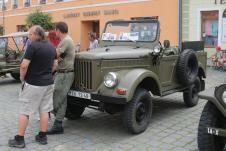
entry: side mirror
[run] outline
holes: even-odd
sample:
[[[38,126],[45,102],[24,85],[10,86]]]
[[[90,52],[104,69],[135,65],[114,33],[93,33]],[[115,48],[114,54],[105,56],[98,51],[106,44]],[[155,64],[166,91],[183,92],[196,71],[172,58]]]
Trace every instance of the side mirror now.
[[[170,41],[168,40],[164,40],[164,44],[163,42],[164,48],[169,48],[170,46]]]

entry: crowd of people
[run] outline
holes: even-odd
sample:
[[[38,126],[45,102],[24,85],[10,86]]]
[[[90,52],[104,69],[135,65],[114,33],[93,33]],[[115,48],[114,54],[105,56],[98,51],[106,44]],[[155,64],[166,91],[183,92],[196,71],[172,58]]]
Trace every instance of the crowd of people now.
[[[46,41],[45,32],[41,26],[35,25],[30,28],[28,32],[28,37],[29,41],[26,45],[26,50],[22,59],[20,67],[20,79],[22,83],[21,90],[19,96],[19,100],[21,103],[20,111],[17,134],[13,137],[15,138],[9,140],[8,144],[10,147],[23,148],[25,147],[25,141],[24,137],[27,125],[28,125],[29,119],[30,116],[35,113],[39,113],[40,120],[40,124],[39,133],[35,136],[35,140],[39,143],[44,145],[47,144],[47,135],[58,134],[64,133],[63,122],[65,116],[67,105],[67,94],[73,82],[74,78],[74,72],[75,46],[73,41],[68,32],[68,25],[64,22],[58,22],[55,27],[55,33],[49,33],[51,34],[50,38],[54,40],[54,44],[51,44],[47,39]],[[90,44],[89,48],[87,50],[89,51],[96,48],[98,44],[98,42],[94,33],[88,33]],[[50,112],[55,115],[55,120],[53,126],[48,131],[48,121]],[[59,39],[59,42],[56,40]]]

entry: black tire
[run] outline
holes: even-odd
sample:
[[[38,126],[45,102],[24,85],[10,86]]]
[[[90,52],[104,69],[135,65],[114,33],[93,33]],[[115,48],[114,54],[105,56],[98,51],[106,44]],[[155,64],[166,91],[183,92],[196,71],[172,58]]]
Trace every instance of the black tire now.
[[[20,80],[20,74],[18,73],[10,73],[13,78],[18,81]]]
[[[201,83],[199,78],[197,77],[193,84],[189,86],[189,88],[183,92],[183,96],[184,102],[187,107],[192,107],[197,105],[199,100],[198,94],[201,90]]]
[[[75,120],[80,118],[85,109],[85,108],[84,106],[80,106],[75,104],[68,103],[67,105],[66,114],[65,112],[65,117],[69,120]],[[69,96],[67,101],[70,102],[69,100],[71,99]]]
[[[135,93],[133,99],[126,105],[122,114],[122,119],[124,127],[131,133],[136,134],[140,133],[146,130],[147,127],[150,121],[150,119],[152,112],[152,99],[148,91],[142,88],[138,88]]]
[[[198,145],[199,151],[223,151],[225,144],[222,137],[214,136],[216,135],[211,135],[207,133],[207,127],[210,127],[223,128],[222,124],[225,124],[225,119],[223,116],[215,106],[213,103],[209,102],[205,105],[205,106],[201,115],[198,128]]]
[[[177,65],[176,72],[179,83],[180,83],[185,86],[187,86],[193,84],[196,79],[196,78],[198,74],[198,63],[196,55],[194,51],[189,49],[188,49],[186,50],[185,50],[179,55]]]

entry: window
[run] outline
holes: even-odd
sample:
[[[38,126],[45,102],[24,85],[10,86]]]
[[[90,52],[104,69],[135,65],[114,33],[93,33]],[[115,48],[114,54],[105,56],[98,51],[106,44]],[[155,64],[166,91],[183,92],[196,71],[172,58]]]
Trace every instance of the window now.
[[[204,40],[205,46],[206,47],[216,47],[218,44],[218,16],[219,12],[217,11],[205,11],[201,12],[201,35],[203,42]]]
[[[7,8],[6,4],[3,4],[2,6],[2,10],[6,10]]]
[[[46,4],[46,0],[40,0],[40,4]]]
[[[31,6],[30,5],[30,0],[25,0],[24,2],[24,6],[27,7]]]
[[[18,7],[18,0],[12,0],[12,5],[13,9],[19,8]]]
[[[26,25],[17,25],[17,31],[20,32],[26,32],[27,30]]]
[[[0,9],[2,10],[6,10],[7,8],[7,6],[8,0],[0,0]]]

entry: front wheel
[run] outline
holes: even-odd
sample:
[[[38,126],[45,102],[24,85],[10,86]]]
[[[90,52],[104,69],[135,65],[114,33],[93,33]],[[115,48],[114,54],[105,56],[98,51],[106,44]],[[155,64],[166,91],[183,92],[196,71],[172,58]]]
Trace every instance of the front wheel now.
[[[77,105],[69,103],[67,105],[66,114],[65,112],[65,117],[69,120],[75,120],[79,118],[80,118],[83,113],[85,109],[85,108],[86,107]],[[68,97],[68,103],[70,98],[71,97]]]
[[[14,79],[19,81],[20,79],[20,74],[18,73],[10,73],[11,75]]]
[[[205,105],[205,106],[201,115],[201,116],[198,128],[198,145],[199,151],[223,151],[225,144],[225,143],[223,138],[218,136],[208,134],[207,131],[207,127],[220,128],[224,128],[225,120],[225,119],[223,116],[215,106],[213,103],[209,102]]]
[[[122,118],[124,127],[130,132],[134,134],[137,134],[142,132],[145,131],[149,123],[152,112],[152,99],[148,91],[142,88],[138,88],[135,93],[133,99],[126,105],[122,114]]]
[[[184,102],[187,107],[192,107],[198,104],[198,100],[199,100],[198,94],[201,90],[201,83],[199,78],[197,77],[194,83],[190,86],[189,87],[183,94],[183,96]]]

